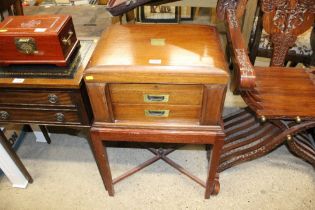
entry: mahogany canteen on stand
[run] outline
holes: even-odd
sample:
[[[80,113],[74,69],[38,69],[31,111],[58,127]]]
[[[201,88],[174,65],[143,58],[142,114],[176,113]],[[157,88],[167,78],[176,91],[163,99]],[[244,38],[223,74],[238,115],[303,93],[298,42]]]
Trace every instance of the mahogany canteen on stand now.
[[[224,142],[224,135],[222,121],[222,110],[229,76],[226,70],[226,64],[219,37],[215,27],[198,25],[124,25],[119,26],[113,26],[102,35],[86,69],[84,73],[84,77],[94,115],[94,120],[91,130],[91,144],[105,185],[109,195],[114,196],[113,185],[135,172],[160,159],[166,162],[188,176],[206,189],[204,198],[209,198],[210,194],[216,194],[219,190],[217,171],[221,149]],[[202,181],[179,166],[166,156],[173,150],[149,149],[156,156],[116,179],[112,179],[106,151],[103,146],[105,141],[122,141],[168,143],[201,144],[212,144],[212,156],[206,182]]]
[[[74,50],[79,44],[75,32],[71,16],[65,15],[42,15],[40,16],[8,16],[0,25],[0,65],[21,64],[52,64],[60,66],[66,66]]]

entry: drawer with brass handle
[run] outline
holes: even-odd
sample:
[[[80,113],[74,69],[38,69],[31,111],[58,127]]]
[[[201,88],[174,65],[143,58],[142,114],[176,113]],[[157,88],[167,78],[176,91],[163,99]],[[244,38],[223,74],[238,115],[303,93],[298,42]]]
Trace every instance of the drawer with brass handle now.
[[[168,117],[169,115],[169,110],[144,110],[145,116],[150,117]]]
[[[169,100],[169,94],[144,94],[144,102],[151,103],[155,103],[153,102],[160,103],[167,103]]]
[[[0,122],[20,122],[24,123],[28,122],[33,123],[39,122],[43,124],[44,123],[58,123],[77,124],[81,124],[80,120],[80,116],[77,110],[57,110],[59,109],[53,110],[48,110],[50,109],[44,110],[32,109],[14,108],[2,107],[4,108],[0,108]]]
[[[30,105],[56,105],[75,106],[71,96],[71,93],[62,92],[34,92],[26,91],[28,92],[20,91],[1,91],[0,94],[0,104],[9,104]]]
[[[181,105],[200,105],[202,101],[203,87],[200,85],[175,85],[153,84],[110,84],[109,87],[111,99],[112,103],[123,104],[142,104],[155,103]]]
[[[113,110],[114,118],[117,122],[120,121],[133,121],[144,122],[148,121],[152,122],[163,122],[192,123],[199,123],[199,119],[201,111],[201,106],[187,105],[188,106],[182,105],[143,105],[121,104],[113,104]]]

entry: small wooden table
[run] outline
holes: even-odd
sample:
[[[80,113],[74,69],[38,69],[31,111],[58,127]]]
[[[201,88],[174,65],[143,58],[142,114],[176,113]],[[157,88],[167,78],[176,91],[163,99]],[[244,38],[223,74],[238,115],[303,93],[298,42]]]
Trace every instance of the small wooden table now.
[[[168,163],[194,180],[206,189],[204,198],[209,198],[211,194],[216,194],[219,190],[219,184],[216,175],[220,153],[224,140],[224,136],[221,115],[228,79],[224,55],[220,45],[219,37],[215,27],[196,25],[126,25],[112,27],[102,36],[85,72],[85,80],[94,115],[94,120],[91,130],[91,137],[92,147],[105,186],[110,196],[114,195],[113,185],[121,180],[160,159]],[[156,156],[117,178],[113,180],[111,174],[104,142],[117,141],[163,143],[202,144],[213,145],[211,159],[206,182],[202,181],[174,162],[166,156],[174,150],[149,149]]]
[[[45,125],[62,126],[68,126],[84,128],[89,128],[92,118],[92,113],[85,85],[82,79],[83,75],[83,71],[95,47],[95,41],[91,40],[82,40],[80,49],[73,55],[72,62],[66,67],[58,67],[51,65],[14,65],[6,67],[0,67],[0,123],[38,124],[46,138],[48,143],[51,143]],[[10,147],[6,146],[6,148],[15,162],[29,182],[33,182],[31,177],[16,154]],[[3,135],[0,138],[0,143],[3,145],[8,144]]]

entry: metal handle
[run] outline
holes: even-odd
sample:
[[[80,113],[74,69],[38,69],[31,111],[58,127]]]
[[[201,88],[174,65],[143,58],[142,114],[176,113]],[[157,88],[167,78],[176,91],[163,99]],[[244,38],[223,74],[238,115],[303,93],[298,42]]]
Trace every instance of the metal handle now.
[[[164,94],[158,95],[149,94],[145,94],[144,97],[144,102],[161,102],[165,103],[169,101],[169,95]]]
[[[53,104],[57,103],[58,101],[58,96],[54,94],[49,94],[48,97],[48,101]]]
[[[70,30],[68,33],[68,37],[66,38],[65,36],[62,40],[63,44],[66,45],[71,45],[72,41],[71,43],[71,38],[73,35],[74,34],[73,31]]]
[[[26,37],[22,38],[15,38],[15,44],[16,48],[19,52],[27,55],[31,55],[36,53],[37,51],[36,42],[34,38],[30,37]]]
[[[145,116],[152,117],[168,117],[169,115],[169,110],[145,110]]]
[[[0,119],[3,120],[7,120],[9,117],[9,113],[5,111],[0,111]]]
[[[63,122],[65,118],[64,114],[62,113],[56,113],[55,116],[57,121],[59,122]]]

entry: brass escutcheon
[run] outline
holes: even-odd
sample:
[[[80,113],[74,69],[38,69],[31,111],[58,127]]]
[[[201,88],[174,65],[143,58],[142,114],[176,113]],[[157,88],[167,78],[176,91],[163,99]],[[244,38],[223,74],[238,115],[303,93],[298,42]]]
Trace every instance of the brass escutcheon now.
[[[15,38],[15,43],[16,49],[20,52],[24,54],[30,55],[35,54],[36,50],[37,52],[36,42],[34,38],[28,37],[24,37],[22,38]]]

